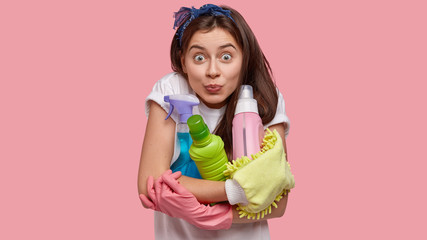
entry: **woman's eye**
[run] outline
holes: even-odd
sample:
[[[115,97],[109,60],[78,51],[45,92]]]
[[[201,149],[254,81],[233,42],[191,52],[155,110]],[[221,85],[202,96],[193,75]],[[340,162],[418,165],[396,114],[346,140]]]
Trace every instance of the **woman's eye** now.
[[[222,56],[222,60],[228,61],[231,60],[231,55],[229,54],[225,54],[223,55]]]
[[[196,55],[194,58],[195,61],[199,62],[205,60],[205,57],[202,55]]]

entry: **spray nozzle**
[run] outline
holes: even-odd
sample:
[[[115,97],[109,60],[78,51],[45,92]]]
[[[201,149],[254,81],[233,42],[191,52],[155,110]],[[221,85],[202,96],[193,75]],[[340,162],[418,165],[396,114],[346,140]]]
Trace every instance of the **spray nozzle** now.
[[[175,108],[177,109],[178,113],[180,116],[180,122],[186,123],[188,118],[192,116],[192,114],[193,106],[198,105],[200,102],[198,98],[196,96],[188,94],[180,94],[176,95],[172,95],[164,96],[164,101],[170,103],[170,109],[168,114],[165,120],[169,118]]]

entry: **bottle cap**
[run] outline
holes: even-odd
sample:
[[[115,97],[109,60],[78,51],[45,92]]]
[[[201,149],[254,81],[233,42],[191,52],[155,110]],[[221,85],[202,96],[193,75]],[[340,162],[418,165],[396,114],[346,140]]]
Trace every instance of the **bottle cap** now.
[[[242,85],[240,90],[239,97],[236,107],[235,111],[235,115],[242,112],[253,112],[258,114],[258,109],[257,102],[253,97],[253,90],[252,86],[248,85]]]
[[[210,133],[209,129],[203,120],[202,116],[198,115],[194,115],[190,117],[189,117],[187,121],[188,126],[190,131],[189,131],[191,136],[194,141],[198,141],[202,140],[208,136],[209,136]]]

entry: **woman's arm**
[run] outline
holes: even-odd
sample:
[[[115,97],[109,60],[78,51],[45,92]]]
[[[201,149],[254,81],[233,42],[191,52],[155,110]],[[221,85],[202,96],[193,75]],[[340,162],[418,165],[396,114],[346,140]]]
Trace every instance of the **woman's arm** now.
[[[175,122],[171,119],[164,120],[166,117],[165,112],[159,105],[152,101],[150,101],[150,112],[146,126],[144,139],[141,153],[138,177],[138,190],[140,194],[147,195],[146,182],[148,176],[152,176],[157,179],[164,172],[169,169],[170,161],[173,155],[174,145]]]
[[[149,175],[157,178],[163,174],[166,170],[170,168],[170,162],[173,155],[175,136],[175,122],[171,119],[164,120],[168,114],[155,102],[150,102],[150,113],[147,124],[142,150],[138,178],[138,189],[140,194],[147,196],[146,182]],[[225,182],[221,181],[211,181],[192,178],[190,177],[182,176],[177,180],[196,197],[199,202],[204,203],[221,202],[228,201],[225,190]],[[279,208],[272,208],[272,213],[267,215],[262,220],[250,220],[246,218],[240,218],[235,206],[233,208],[233,222],[238,223],[242,223],[255,222],[271,218],[282,217],[285,211],[288,196],[284,196],[282,200],[277,204]],[[270,127],[270,130],[276,129],[282,138],[285,151],[286,153],[286,145],[284,140],[285,132],[285,124],[277,124]]]
[[[225,181],[213,181],[193,178],[185,176],[182,176],[177,180],[195,196],[200,203],[214,203],[228,201],[225,189]]]
[[[148,176],[153,176],[155,179],[162,175],[166,170],[170,168],[170,162],[173,156],[175,140],[175,122],[170,118],[164,120],[168,114],[156,103],[150,100],[150,112],[147,123],[141,154],[138,178],[138,188],[139,194],[147,195],[146,183]],[[199,202],[206,203],[227,201],[224,182],[212,181],[198,179],[182,176],[177,180],[195,196]]]
[[[239,215],[239,211],[235,209],[237,208],[233,206],[233,223],[246,223],[262,221],[267,219],[276,218],[282,217],[284,214],[286,209],[288,197],[289,193],[286,195],[284,195],[282,199],[277,203],[278,207],[279,208],[276,208],[272,207],[272,211],[271,214],[266,215],[262,218],[258,220],[251,219],[247,219],[247,217],[240,218]],[[288,160],[286,145],[285,138],[285,130],[287,127],[286,123],[279,123],[281,124],[276,124],[269,127],[269,128],[272,132],[274,129],[278,132],[282,139],[284,150],[285,151],[287,160]]]

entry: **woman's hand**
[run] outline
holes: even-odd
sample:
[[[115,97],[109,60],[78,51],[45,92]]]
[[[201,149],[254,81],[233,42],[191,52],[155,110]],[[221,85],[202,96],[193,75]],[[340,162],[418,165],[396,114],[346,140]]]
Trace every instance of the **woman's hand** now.
[[[161,189],[158,189],[157,192],[154,188],[154,180],[152,176],[147,177],[147,193],[149,198],[142,194],[140,194],[140,198],[145,208],[149,208],[153,210],[160,211],[159,207],[158,206],[158,199],[156,196],[156,192],[161,193]],[[181,176],[181,172],[179,171],[174,173],[173,174],[171,170],[167,170],[163,175],[156,180],[156,186],[160,187],[161,188],[161,186],[163,180],[162,176],[168,174],[171,178],[176,180]]]
[[[212,230],[227,229],[231,227],[233,217],[231,204],[217,204],[213,206],[205,205],[198,202],[194,195],[181,185],[177,180],[181,174],[179,173],[172,173],[171,170],[167,170],[160,178],[153,182],[152,176],[147,179],[147,193],[150,199],[148,199],[145,195],[141,194],[140,197],[144,205],[154,210],[162,212],[172,217],[183,219],[192,224],[200,228],[208,230]]]

